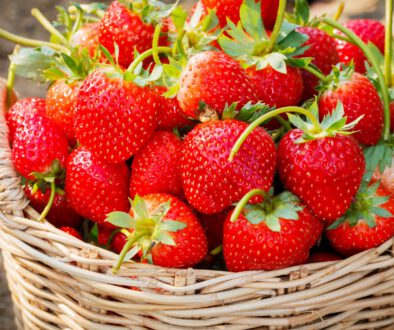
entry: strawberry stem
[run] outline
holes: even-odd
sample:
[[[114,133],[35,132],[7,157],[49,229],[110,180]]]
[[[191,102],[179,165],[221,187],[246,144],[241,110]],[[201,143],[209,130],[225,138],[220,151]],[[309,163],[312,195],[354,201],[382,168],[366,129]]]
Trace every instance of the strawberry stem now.
[[[321,127],[319,122],[311,112],[301,107],[289,106],[290,107],[285,107],[271,111],[260,117],[250,124],[241,135],[236,142],[233,147],[230,153],[229,159],[230,163],[232,161],[242,145],[252,131],[264,122],[271,118],[284,113],[298,113],[304,115],[309,118],[317,133],[321,131]]]
[[[329,18],[323,18],[323,22],[337,29],[343,33],[356,45],[361,49],[368,60],[371,64],[378,77],[380,87],[383,100],[384,108],[384,125],[383,140],[388,141],[390,137],[390,105],[388,89],[386,85],[385,79],[381,69],[375,57],[372,52],[368,47],[355,33],[348,29],[343,26],[337,22]],[[390,32],[390,38],[391,36],[391,30]]]
[[[275,119],[279,122],[282,127],[283,127],[288,131],[292,129],[291,124],[290,126],[289,122],[284,119],[279,115],[278,115],[274,117],[276,118]]]
[[[325,82],[327,81],[327,77],[322,73],[311,66],[309,65],[306,66],[302,68],[306,71],[307,71],[315,76],[319,79]]]
[[[392,18],[393,12],[393,0],[386,0],[386,7],[385,11],[386,15],[386,23],[385,28],[386,26],[385,37],[385,71],[386,85],[391,88],[392,82],[392,67],[391,69],[392,62],[391,64],[392,58],[392,36],[393,16]]]
[[[287,4],[287,0],[279,0],[279,3],[277,16],[274,28],[268,42],[266,54],[270,53],[275,44],[280,32],[284,18]]]
[[[271,198],[267,192],[261,189],[253,189],[244,195],[240,201],[237,204],[231,216],[230,220],[231,222],[235,222],[239,217],[246,204],[250,201],[249,200],[255,196],[260,195],[266,200],[270,200]]]
[[[158,47],[162,24],[157,24],[159,25],[156,25],[154,33],[152,46],[153,56],[154,62],[157,64],[161,64],[161,63],[158,52]]]
[[[11,107],[12,103],[13,89],[14,88],[15,76],[16,65],[11,59],[9,69],[8,68],[7,84],[7,106],[8,108]],[[13,52],[13,55],[17,54],[19,52],[20,46],[18,45],[16,45]]]
[[[127,72],[134,72],[138,65],[147,58],[153,55],[154,50],[152,49],[150,49],[140,54],[130,65],[127,70]],[[172,48],[168,47],[157,47],[157,54],[164,53],[170,53],[172,52]]]
[[[53,43],[39,40],[31,39],[22,37],[2,29],[0,29],[0,37],[16,44],[23,45],[21,46],[35,47],[46,46],[53,49],[57,51],[63,52],[68,54],[69,50],[63,46],[58,44]]]
[[[54,198],[55,198],[56,188],[54,180],[51,182],[50,183],[50,188],[51,190],[50,197],[46,206],[42,212],[40,216],[37,221],[40,222],[41,222],[45,219],[49,212],[53,204]]]
[[[114,274],[117,274],[124,260],[127,253],[132,247],[135,243],[135,239],[133,239],[133,234],[132,236],[128,238],[127,242],[124,246],[121,252],[115,265],[112,270],[113,275]]]
[[[61,43],[69,49],[73,49],[71,45],[62,34],[62,33],[55,28],[45,17],[37,8],[33,8],[31,11],[32,16],[36,18],[41,25],[51,34],[55,36]]]

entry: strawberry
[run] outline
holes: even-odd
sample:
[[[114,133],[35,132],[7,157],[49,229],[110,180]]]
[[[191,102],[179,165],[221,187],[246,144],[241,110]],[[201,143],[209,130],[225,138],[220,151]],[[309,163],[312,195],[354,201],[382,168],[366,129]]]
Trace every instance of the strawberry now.
[[[198,217],[203,227],[207,237],[208,243],[208,247],[210,251],[216,248],[222,244],[223,238],[223,230],[224,222],[229,212],[230,211],[226,210],[225,211],[215,214],[208,215],[200,213]]]
[[[97,48],[99,44],[99,39],[98,30],[101,23],[88,23],[81,26],[79,30],[71,36],[70,42],[73,47],[78,47],[82,50],[87,48],[88,54],[92,57],[94,57]]]
[[[383,54],[384,52],[385,30],[384,25],[377,20],[367,19],[353,19],[345,23],[344,26],[352,31],[366,43],[372,42]],[[361,73],[365,73],[365,64],[366,58],[362,51],[357,46],[342,40],[336,39],[339,61],[343,63],[347,63],[354,62],[356,71]],[[338,34],[342,34],[341,32],[337,32]]]
[[[99,244],[103,246],[108,248],[109,247],[115,252],[119,254],[122,250],[127,241],[127,236],[121,232],[101,226],[99,226],[97,240]]]
[[[355,139],[343,134],[349,134],[343,130],[354,128],[354,123],[344,126],[343,108],[339,105],[332,115],[325,118],[321,123],[305,123],[298,117],[289,114],[289,119],[297,128],[288,132],[279,143],[278,150],[278,170],[282,181],[286,188],[301,198],[312,212],[318,217],[330,223],[342,216],[349,207],[360,185],[365,169],[365,161],[362,150]],[[318,117],[318,110],[315,103],[311,109],[313,117]]]
[[[136,153],[149,138],[156,127],[156,111],[157,105],[153,94],[148,87],[140,87],[112,73],[111,78],[109,72],[104,69],[99,69],[87,76],[78,93],[74,124],[76,136],[80,143],[86,147],[96,156],[110,163],[118,163],[126,160]]]
[[[297,197],[287,191],[273,198],[265,195],[265,201],[258,205],[247,205],[244,209],[244,213],[237,216],[232,211],[226,219],[224,226],[223,251],[227,269],[231,271],[264,270],[274,270],[304,263],[307,261],[310,249],[314,246],[323,229],[323,224],[301,203]]]
[[[119,254],[120,254],[127,242],[127,236],[121,232],[117,232],[113,237],[111,244],[111,249],[115,252]]]
[[[316,263],[321,262],[336,261],[344,259],[340,256],[332,252],[322,251],[318,251],[311,253],[311,254],[308,260],[308,263]]]
[[[63,226],[77,228],[80,226],[82,219],[70,206],[67,197],[64,193],[59,193],[57,192],[54,199],[52,206],[49,212],[46,217],[48,221],[58,228]],[[45,192],[40,188],[33,192],[33,189],[31,185],[24,185],[24,191],[25,195],[29,200],[31,205],[37,212],[41,213],[45,208],[49,201],[50,197],[50,189],[45,189]]]
[[[216,13],[219,19],[221,27],[227,26],[227,19],[229,19],[235,24],[239,23],[240,17],[240,8],[244,0],[201,0],[204,6],[211,9],[216,9]],[[264,24],[267,29],[272,29],[275,23],[278,9],[279,0],[261,0],[261,14]]]
[[[326,75],[330,73],[332,69],[332,67],[338,63],[339,59],[337,50],[335,40],[325,32],[317,28],[306,26],[297,28],[297,31],[308,36],[310,38],[302,45],[310,47],[301,55],[298,57],[313,57],[312,63]],[[302,69],[302,74],[304,86],[303,93],[303,101],[311,98],[317,93],[315,89],[318,83],[318,79],[310,73]]]
[[[129,171],[125,163],[114,164],[110,164],[96,157],[89,151],[83,147],[79,147],[70,154],[67,160],[66,170],[67,174],[65,184],[65,190],[71,207],[82,216],[100,224],[109,225],[105,221],[107,214],[113,211],[125,211],[129,209],[128,196]]]
[[[46,98],[46,116],[62,129],[68,139],[72,141],[75,137],[75,131],[74,133],[73,123],[77,98],[80,85],[80,82],[67,83],[63,78],[53,83],[48,90]]]
[[[29,118],[36,116],[45,116],[46,101],[44,99],[36,98],[27,98],[16,101],[6,114],[6,119],[9,131],[9,135],[10,141],[13,141],[15,132],[19,126],[24,126],[25,121]]]
[[[111,54],[115,55],[115,49],[114,44],[118,44],[119,50],[118,63],[124,67],[128,67],[133,59],[134,51],[136,50],[141,53],[151,48],[153,41],[154,27],[152,24],[144,22],[145,18],[137,12],[130,9],[129,5],[122,4],[117,1],[113,1],[107,9],[103,18],[100,23],[98,30],[99,37],[98,38],[101,45],[108,49]],[[160,43],[161,44],[165,43],[166,38],[161,38]],[[133,4],[130,5],[133,9]]]
[[[124,258],[124,252],[129,250],[133,246],[136,255],[141,249],[142,255],[142,259],[146,259],[156,265],[164,267],[181,268],[185,268],[194,266],[204,258],[207,252],[207,241],[202,227],[198,220],[189,207],[176,197],[168,194],[150,194],[141,198],[137,195],[134,200],[129,214],[116,212],[110,214],[107,220],[114,225],[120,226],[131,231],[127,243],[124,247],[117,265],[115,269],[116,272]]]
[[[354,202],[348,212],[339,220],[326,230],[327,236],[335,250],[345,256],[350,256],[365,250],[379,246],[387,240],[394,236],[394,196],[388,196],[386,191],[379,187],[379,182],[363,190],[358,193]]]
[[[82,240],[82,236],[81,235],[76,229],[71,227],[63,226],[64,227],[58,228],[61,230],[69,235],[70,235],[78,239]]]
[[[237,139],[247,127],[246,123],[236,120],[224,120],[222,121],[209,121],[195,127],[186,137],[183,143],[183,152],[181,158],[181,172],[184,190],[188,202],[201,213],[210,214],[221,212],[235,202],[239,201],[244,194],[254,188],[269,189],[273,181],[276,162],[276,154],[275,145],[273,141],[263,128],[258,128],[246,139],[245,143],[231,163],[228,159],[232,148]]]
[[[142,150],[134,157],[131,171],[130,194],[131,198],[138,194],[141,196],[151,193],[169,193],[181,197],[183,193],[179,161],[181,154],[182,143],[176,135],[170,132],[164,131],[157,131],[152,137]]]
[[[58,169],[64,168],[65,163],[68,152],[68,143],[66,138],[58,127],[53,124],[48,118],[41,116],[33,116],[25,119],[23,125],[16,129],[13,145],[12,154],[13,164],[19,173],[28,179],[33,180],[38,172],[43,176]]]
[[[201,102],[221,115],[227,104],[231,104],[238,101],[238,109],[251,100],[254,104],[257,100],[252,83],[245,71],[240,64],[223,52],[213,51],[205,51],[192,56],[189,60],[180,77],[180,87],[177,96],[180,106],[184,112],[188,117],[195,118],[199,118],[200,104]]]
[[[383,113],[383,105],[378,93],[373,84],[364,76],[356,72],[353,72],[351,68],[340,73],[339,68],[335,68],[331,76],[331,81],[321,87],[323,91],[319,99],[320,119],[333,111],[338,101],[343,104],[344,110],[349,122],[354,121],[361,116],[364,116],[355,127],[356,131],[353,136],[359,143],[367,145],[373,145],[377,144],[382,134],[384,124]]]
[[[165,87],[161,86],[154,86],[153,89],[157,98],[157,102],[159,108],[157,112],[157,121],[158,129],[165,130],[171,130],[175,128],[182,128],[189,125],[192,125],[192,122],[188,119],[186,117],[179,105],[177,98],[167,98],[161,95],[168,91]]]
[[[382,174],[378,166],[374,173],[372,178],[372,182],[376,182],[376,181],[380,180],[381,184],[381,187],[387,191],[387,193],[394,195],[394,154],[392,154],[391,166],[384,169],[383,173]]]

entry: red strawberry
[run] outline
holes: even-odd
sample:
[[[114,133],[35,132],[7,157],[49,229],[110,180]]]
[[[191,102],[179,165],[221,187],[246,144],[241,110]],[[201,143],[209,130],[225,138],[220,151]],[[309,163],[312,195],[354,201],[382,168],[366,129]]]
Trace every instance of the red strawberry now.
[[[162,95],[168,90],[162,86],[154,86],[153,89],[157,97],[159,108],[157,112],[157,119],[158,129],[165,130],[171,130],[175,128],[182,128],[189,125],[192,125],[192,121],[186,118],[186,117],[179,105],[177,98],[166,98]]]
[[[255,104],[257,100],[252,83],[245,71],[238,62],[234,60],[226,54],[222,52],[210,51],[206,51],[194,55],[188,62],[181,75],[180,82],[180,87],[177,97],[181,108],[188,117],[194,118],[198,118],[201,101],[221,115],[227,104],[231,104],[238,101],[237,110],[250,101]]]
[[[227,25],[227,18],[231,20],[233,23],[237,24],[240,19],[240,8],[244,0],[202,0],[202,3],[208,8],[212,9],[216,9],[216,13],[219,19],[221,26],[223,27]],[[261,0],[261,13],[264,24],[267,29],[272,29],[275,23],[279,4],[279,0]]]
[[[85,146],[96,156],[110,163],[118,163],[126,160],[136,153],[149,138],[156,127],[156,105],[154,96],[148,87],[143,88],[117,77],[109,77],[104,70],[97,70],[89,75],[81,86],[78,94],[74,125],[76,136],[80,143]]]
[[[48,90],[46,98],[46,116],[62,129],[68,139],[73,140],[75,136],[73,125],[77,97],[80,85],[80,82],[67,83],[62,79],[54,82]]]
[[[142,150],[134,157],[132,165],[130,188],[130,196],[133,197],[137,194],[141,196],[151,193],[169,193],[181,197],[183,193],[179,161],[181,154],[182,143],[176,135],[170,132],[164,131],[157,131],[152,137]]]
[[[153,40],[154,28],[153,24],[146,24],[139,15],[131,10],[126,5],[121,4],[117,1],[113,1],[106,11],[104,16],[100,23],[98,31],[99,35],[99,43],[109,50],[110,53],[114,54],[114,42],[119,46],[119,54],[118,63],[124,67],[128,67],[133,59],[135,50],[141,53],[151,48]]]
[[[278,108],[293,105],[299,104],[302,98],[303,88],[303,81],[300,69],[289,66],[286,67],[288,73],[284,74],[274,69],[268,65],[265,69],[258,70],[254,67],[248,69],[247,71],[251,78],[258,98],[261,101],[267,104]]]
[[[101,23],[89,23],[83,25],[76,33],[72,35],[70,42],[73,47],[78,47],[82,50],[83,49],[87,49],[89,56],[93,57],[97,48],[99,44],[99,40],[98,30]]]
[[[303,44],[310,47],[299,57],[312,57],[313,59],[312,63],[315,65],[326,75],[330,73],[332,69],[332,67],[338,63],[339,59],[337,50],[335,40],[325,32],[317,28],[305,26],[297,28],[298,32],[308,35],[309,39]],[[318,83],[318,79],[310,73],[302,69],[303,83],[304,81],[303,100],[311,99],[317,93],[315,88]]]
[[[81,235],[76,229],[71,227],[64,226],[59,229],[66,233],[78,239],[82,240],[82,236]]]
[[[209,250],[213,250],[222,244],[223,238],[223,230],[224,222],[229,212],[230,211],[226,210],[216,214],[209,215],[203,214],[198,214],[198,217],[205,231],[208,241],[208,246]]]
[[[377,247],[389,239],[394,236],[394,196],[384,197],[388,195],[386,191],[378,187],[379,183],[377,183],[357,195],[356,200],[347,214],[337,223],[332,226],[336,229],[328,229],[326,234],[335,250],[345,256],[349,256],[371,248]]]
[[[379,167],[377,167],[373,175],[372,180],[374,182],[380,180],[381,184],[381,187],[387,191],[387,193],[394,195],[394,153],[392,156],[392,163],[391,167],[387,167],[383,172],[384,173],[380,173]]]
[[[115,252],[119,254],[120,254],[124,247],[127,242],[127,236],[124,234],[120,232],[117,232],[114,236],[111,243],[111,249]]]
[[[67,197],[65,194],[56,193],[53,203],[49,212],[46,218],[48,221],[58,228],[63,226],[76,228],[80,226],[82,219],[70,206],[68,202]],[[44,193],[40,188],[33,193],[31,185],[24,185],[24,192],[26,196],[29,200],[31,205],[37,212],[41,213],[44,209],[48,203],[50,198],[50,189],[46,189]]]
[[[115,233],[113,229],[106,228],[108,227],[99,226],[98,233],[98,243],[103,246],[109,247],[110,246],[113,251],[119,254],[122,250],[127,241],[127,236],[124,234],[120,232],[116,232]]]
[[[384,52],[385,32],[385,28],[383,24],[376,20],[368,19],[352,19],[343,25],[352,31],[366,43],[370,42],[376,45],[383,54]],[[343,63],[349,63],[352,59],[354,62],[356,71],[361,73],[365,73],[365,64],[366,58],[362,51],[357,46],[342,40],[336,39],[338,53],[339,57],[339,61]],[[341,34],[341,31],[336,33]]]
[[[142,258],[150,260],[153,264],[164,267],[181,268],[185,268],[194,266],[204,258],[207,252],[207,241],[202,227],[190,208],[179,199],[169,194],[150,194],[141,198],[136,196],[129,214],[125,213],[121,214],[117,213],[110,214],[107,220],[115,225],[121,220],[120,223],[125,224],[128,222],[130,226],[123,226],[130,230],[130,236],[124,250],[136,245],[142,252]],[[123,260],[119,259],[118,267]],[[136,221],[131,221],[133,217]]]
[[[45,110],[46,104],[44,99],[36,98],[28,98],[19,100],[15,103],[13,105],[6,114],[6,120],[8,125],[10,141],[13,141],[15,132],[19,126],[23,126],[25,121],[29,118],[39,115],[40,116],[45,116]]]
[[[223,121],[209,121],[194,128],[186,137],[183,143],[183,153],[181,159],[181,172],[184,190],[187,199],[192,206],[200,212],[208,214],[218,213],[240,200],[244,194],[254,188],[269,189],[273,181],[276,162],[276,154],[275,145],[273,141],[263,128],[258,128],[253,131],[232,161],[228,160],[232,147],[238,138],[248,126],[246,123],[236,120],[225,120]]]
[[[310,249],[314,246],[323,229],[323,224],[311,214],[307,207],[301,204],[297,198],[290,193],[286,192],[271,200],[258,205],[248,205],[245,209],[245,214],[241,214],[234,222],[230,221],[232,213],[227,217],[224,227],[223,251],[227,269],[231,271],[264,270],[274,270],[304,263],[307,261]]]
[[[29,179],[34,179],[33,172],[44,174],[51,172],[60,168],[64,168],[66,158],[68,154],[68,143],[66,138],[58,127],[53,124],[48,118],[41,116],[34,116],[25,119],[23,125],[16,130],[15,135],[12,152],[12,159],[15,167],[21,175]]]
[[[333,81],[322,94],[319,100],[320,118],[322,118],[333,111],[340,100],[343,105],[345,114],[347,118],[347,122],[351,122],[363,115],[364,116],[355,127],[356,132],[353,136],[361,143],[367,145],[376,145],[381,136],[384,124],[383,113],[383,105],[378,93],[372,83],[364,76],[356,72],[352,73],[343,72],[343,77]]]
[[[109,241],[114,230],[111,228],[106,227],[99,225],[97,231],[97,243],[103,246],[109,245]]]
[[[315,263],[322,262],[335,261],[342,260],[343,258],[336,254],[331,252],[321,251],[316,251],[311,254],[308,260],[308,263]]]
[[[105,222],[107,214],[113,211],[125,211],[129,209],[128,194],[129,171],[125,163],[113,164],[109,164],[97,158],[89,151],[83,147],[79,147],[72,152],[67,160],[65,190],[71,207],[84,217],[103,225],[110,225]]]

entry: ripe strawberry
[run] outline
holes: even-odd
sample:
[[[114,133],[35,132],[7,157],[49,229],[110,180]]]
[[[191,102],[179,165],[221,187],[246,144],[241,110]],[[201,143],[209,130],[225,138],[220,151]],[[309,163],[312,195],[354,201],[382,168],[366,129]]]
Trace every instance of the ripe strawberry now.
[[[141,53],[151,48],[152,46],[154,30],[154,25],[145,23],[137,13],[129,9],[127,5],[122,4],[117,1],[113,1],[107,9],[103,18],[100,23],[98,30],[99,38],[99,43],[105,47],[114,56],[115,50],[114,44],[116,43],[119,48],[119,52],[118,63],[124,67],[128,67],[133,59],[135,50]],[[162,39],[161,43],[162,45],[166,39]]]
[[[321,251],[312,252],[308,260],[308,263],[313,263],[324,262],[333,261],[342,260],[343,258],[336,254],[332,252]]]
[[[208,243],[208,247],[210,251],[216,248],[222,244],[223,240],[223,230],[224,222],[229,212],[228,209],[224,211],[216,214],[208,215],[200,213],[198,217],[203,227],[207,237]]]
[[[99,244],[106,247],[110,247],[113,251],[119,254],[122,250],[127,241],[127,236],[124,234],[118,231],[101,226],[99,226],[97,239]]]
[[[240,17],[240,8],[244,0],[201,0],[205,7],[212,9],[216,9],[216,13],[219,19],[221,27],[227,26],[227,18],[231,20],[235,24],[239,23]],[[261,0],[261,13],[264,24],[267,29],[272,29],[275,23],[278,9],[279,0]]]
[[[32,172],[40,173],[44,175],[54,171],[64,168],[66,158],[68,154],[68,143],[66,138],[58,127],[53,124],[48,118],[41,116],[33,116],[25,119],[23,125],[16,129],[13,145],[12,154],[13,164],[19,173],[28,179],[33,180],[35,177]]]
[[[277,108],[299,104],[302,98],[303,90],[303,81],[301,73],[299,69],[287,65],[287,73],[285,74],[274,69],[269,65],[263,69],[258,70],[254,67],[249,68],[247,71],[252,80],[255,91],[259,100],[269,105]]]
[[[184,190],[188,202],[201,213],[212,214],[220,212],[241,199],[244,194],[254,188],[269,189],[272,185],[276,162],[276,154],[275,145],[273,141],[263,128],[258,128],[253,131],[232,161],[228,160],[232,147],[238,138],[248,126],[246,123],[236,120],[225,120],[221,121],[209,121],[195,127],[186,137],[183,143],[183,153],[181,159],[181,172]]]
[[[323,229],[323,225],[292,193],[286,192],[272,199],[268,198],[261,205],[249,205],[245,207],[244,212],[233,222],[231,221],[232,211],[228,216],[224,225],[223,252],[227,268],[230,271],[265,270],[274,270],[304,263],[307,261],[310,249],[314,246]]]
[[[97,158],[89,151],[83,147],[79,147],[72,152],[67,159],[65,189],[69,202],[72,208],[81,215],[95,222],[108,226],[109,224],[104,222],[108,213],[114,211],[125,211],[129,209],[128,196],[129,171],[125,163],[114,164],[110,164]]]
[[[183,193],[179,161],[181,154],[182,143],[176,135],[170,132],[164,131],[157,131],[152,137],[142,150],[134,157],[131,170],[130,195],[132,198],[137,194],[141,196],[152,193],[168,193],[181,197]]]
[[[161,95],[167,91],[166,87],[160,86],[154,86],[153,89],[157,97],[158,106],[159,108],[157,112],[157,121],[158,129],[165,130],[171,130],[175,128],[182,128],[189,125],[192,125],[192,121],[186,118],[186,117],[179,105],[177,98],[167,98]]]
[[[376,45],[383,54],[384,52],[385,28],[383,24],[376,20],[368,19],[352,19],[343,25],[352,31],[366,43],[370,42]],[[339,61],[343,63],[350,63],[353,59],[356,71],[361,73],[365,73],[365,64],[366,58],[362,51],[357,46],[342,40],[336,39]],[[336,33],[341,34],[341,31]]]
[[[365,161],[362,150],[355,139],[345,134],[341,129],[350,129],[352,126],[343,126],[343,108],[339,107],[333,112],[332,117],[327,117],[318,127],[301,121],[301,119],[292,115],[288,115],[292,123],[302,129],[294,129],[287,133],[280,142],[278,148],[278,170],[282,181],[286,188],[301,198],[312,212],[318,217],[330,223],[342,216],[348,209],[360,185],[365,169]],[[314,112],[317,117],[317,108]]]
[[[364,76],[358,73],[347,70],[340,73],[336,67],[333,73],[333,79],[322,94],[319,100],[320,118],[322,118],[333,111],[339,100],[343,105],[345,114],[349,123],[363,115],[364,116],[355,127],[356,132],[353,136],[359,143],[367,145],[376,145],[380,138],[383,130],[384,123],[383,114],[383,105],[378,93],[373,84]],[[338,78],[337,74],[341,75]]]
[[[76,229],[71,227],[64,226],[60,228],[59,229],[68,234],[78,239],[82,240],[82,236],[81,235]]]
[[[78,93],[74,125],[76,136],[80,143],[86,147],[96,156],[110,163],[118,163],[126,160],[136,153],[149,138],[156,127],[156,110],[157,106],[154,96],[148,87],[142,88],[119,77],[109,77],[109,73],[103,69],[99,69],[87,76]]]
[[[177,97],[181,108],[188,117],[194,118],[198,118],[200,107],[200,102],[204,103],[210,108],[221,114],[225,108],[226,104],[231,104],[238,101],[237,110],[250,101],[256,104],[257,100],[252,83],[245,71],[238,62],[234,60],[226,54],[222,52],[212,51],[206,51],[197,54],[190,58],[186,66],[182,72],[180,80],[180,87]]]
[[[107,220],[115,225],[122,224],[130,230],[130,236],[124,249],[128,249],[135,245],[142,252],[142,258],[147,259],[154,264],[162,267],[185,268],[194,266],[204,258],[207,252],[207,241],[201,225],[189,207],[176,197],[168,194],[150,194],[141,198],[137,195],[134,200],[130,214],[124,213],[115,213],[110,214]],[[123,260],[119,259],[118,267]]]
[[[45,116],[45,112],[46,102],[44,99],[36,98],[28,98],[19,100],[15,103],[13,105],[6,114],[6,119],[9,131],[9,137],[10,141],[13,141],[15,132],[19,126],[24,126],[25,121],[29,118],[36,116]]]
[[[127,242],[127,236],[121,232],[117,232],[114,236],[111,243],[111,249],[115,252],[119,254],[120,254],[124,247]]]
[[[310,47],[299,57],[312,57],[313,59],[312,63],[316,66],[326,75],[330,73],[332,69],[332,67],[338,63],[339,59],[337,50],[335,40],[325,32],[317,28],[306,26],[297,28],[298,32],[308,35],[309,39],[303,44]],[[310,73],[302,69],[302,74],[304,86],[303,95],[303,100],[307,100],[313,97],[317,93],[315,89],[318,83],[318,79]]]
[[[99,39],[98,30],[101,23],[87,23],[82,26],[78,31],[71,36],[70,42],[73,47],[78,47],[82,50],[83,49],[87,49],[88,53],[91,57],[94,57],[97,48],[99,44]]]
[[[80,82],[67,83],[63,78],[54,82],[48,90],[46,98],[46,116],[51,119],[54,123],[60,127],[70,141],[74,140],[75,136],[73,125],[77,97],[80,85]]]
[[[392,163],[391,167],[387,167],[383,172],[384,173],[380,173],[379,167],[377,167],[373,175],[372,180],[374,182],[380,180],[381,184],[381,187],[386,190],[388,194],[390,194],[394,195],[394,153],[392,156]]]
[[[335,250],[345,256],[349,256],[378,246],[394,236],[394,196],[384,197],[388,195],[386,191],[379,187],[379,182],[358,194],[355,201],[347,214],[326,231],[327,236]]]
[[[48,221],[58,228],[63,226],[76,228],[80,226],[82,219],[70,206],[67,198],[66,194],[62,194],[56,193],[52,206],[46,218]],[[26,196],[29,200],[31,205],[37,212],[41,213],[49,202],[50,194],[50,189],[46,189],[43,192],[40,188],[33,193],[32,186],[30,185],[24,185],[24,192]]]

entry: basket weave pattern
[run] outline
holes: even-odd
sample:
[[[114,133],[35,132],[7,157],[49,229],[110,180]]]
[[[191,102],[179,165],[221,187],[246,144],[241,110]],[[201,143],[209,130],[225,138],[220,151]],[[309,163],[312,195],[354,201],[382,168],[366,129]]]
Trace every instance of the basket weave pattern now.
[[[231,273],[222,271],[166,269],[144,264],[124,263],[118,276],[111,275],[111,268],[117,257],[114,253],[98,248],[67,235],[49,224],[33,221],[39,215],[28,206],[22,191],[20,180],[12,166],[4,116],[5,108],[5,91],[4,82],[0,82],[0,244],[3,251],[8,282],[15,306],[17,329],[157,329],[161,330],[170,329],[289,329],[394,329],[394,238],[375,249],[369,250],[342,261],[310,264],[270,272],[258,271]]]

